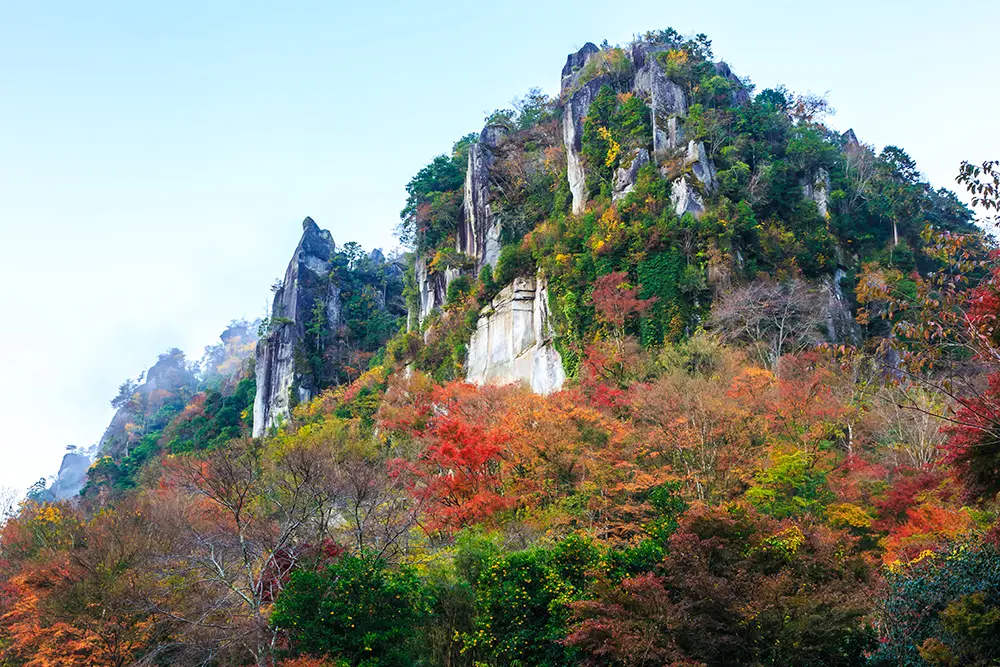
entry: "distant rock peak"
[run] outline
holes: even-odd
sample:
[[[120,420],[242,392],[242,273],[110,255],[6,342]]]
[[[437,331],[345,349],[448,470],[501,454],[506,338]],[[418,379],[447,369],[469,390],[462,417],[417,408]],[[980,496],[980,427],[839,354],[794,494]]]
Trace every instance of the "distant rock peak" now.
[[[342,289],[334,269],[345,266],[347,262],[337,261],[338,253],[332,235],[308,217],[303,221],[303,233],[274,296],[268,333],[256,343],[256,393],[253,412],[253,435],[258,437],[288,418],[294,405],[308,401],[333,380],[336,371],[320,372],[315,378],[306,359],[311,355],[336,368],[346,355],[342,330],[346,325],[343,315]],[[388,263],[381,251],[375,249],[367,257],[374,265],[383,268],[379,273],[383,281],[374,297],[377,308],[402,313],[406,308],[395,299],[402,300],[402,270],[395,261]],[[387,302],[386,293],[390,284],[398,286]]]

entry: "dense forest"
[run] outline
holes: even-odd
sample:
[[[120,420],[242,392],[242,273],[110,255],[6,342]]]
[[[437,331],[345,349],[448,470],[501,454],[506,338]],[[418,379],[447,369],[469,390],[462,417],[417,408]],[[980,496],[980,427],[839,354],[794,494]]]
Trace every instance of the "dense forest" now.
[[[1000,221],[1000,163],[956,167],[956,186],[970,195],[971,209],[949,190],[931,188],[902,147],[875,148],[828,126],[828,101],[780,88],[760,90],[713,57],[711,40],[667,29],[638,36],[629,45],[589,45],[568,59],[557,98],[533,89],[425,166],[409,182],[397,232],[407,254],[388,259],[349,243],[338,251],[311,220],[266,321],[235,323],[197,366],[172,349],[143,377],[125,382],[112,403],[118,411],[76,496],[59,500],[41,484],[9,512],[0,534],[0,667],[167,665],[325,667],[984,666],[1000,664],[1000,269],[993,232]],[[470,370],[483,322],[529,291],[560,367],[556,386],[483,381]],[[273,381],[285,414],[262,425],[253,423],[262,360],[288,347],[289,387]],[[302,278],[320,244],[321,278]]]

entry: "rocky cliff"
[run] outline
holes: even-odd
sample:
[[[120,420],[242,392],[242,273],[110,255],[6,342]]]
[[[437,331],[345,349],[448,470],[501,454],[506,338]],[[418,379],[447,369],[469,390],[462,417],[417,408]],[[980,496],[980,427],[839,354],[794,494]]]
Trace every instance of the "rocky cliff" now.
[[[506,129],[499,125],[489,125],[480,133],[478,142],[470,146],[463,197],[462,212],[457,237],[457,250],[475,259],[477,272],[484,265],[495,266],[501,249],[501,221],[494,216],[491,205],[491,179],[490,170],[494,163],[494,152],[506,136]]]
[[[127,454],[140,436],[159,426],[157,413],[168,404],[183,404],[196,389],[197,381],[194,369],[189,365],[183,352],[175,348],[159,356],[157,363],[141,376],[142,381],[127,388],[123,384],[122,393],[113,404],[119,407],[100,440],[96,451],[99,456],[119,457]]]
[[[715,186],[715,166],[708,157],[703,142],[684,141],[683,120],[688,111],[688,102],[684,90],[667,76],[656,54],[665,48],[645,43],[635,43],[627,53],[630,75],[616,78],[606,72],[586,80],[590,59],[602,57],[600,49],[590,42],[577,52],[568,56],[561,77],[561,97],[563,101],[563,137],[567,160],[567,177],[572,197],[572,213],[581,214],[587,206],[586,173],[582,151],[583,125],[592,104],[603,86],[613,84],[621,92],[629,92],[642,98],[650,107],[653,138],[652,156],[644,149],[638,149],[615,175],[613,199],[617,200],[629,192],[641,167],[651,161],[666,175],[671,174],[679,160],[682,172],[672,180],[672,201],[678,215],[688,212],[698,215],[704,211],[703,194],[709,194]],[[738,83],[738,79],[724,62],[714,65],[719,74]],[[738,102],[747,100],[747,92],[739,87],[736,96]]]
[[[475,142],[469,148],[461,209],[456,234],[456,251],[471,259],[471,267],[466,271],[475,276],[484,265],[494,267],[500,254],[502,223],[494,213],[491,202],[493,189],[491,171],[495,162],[495,152],[502,142],[507,132],[504,126],[492,123],[483,129]],[[458,268],[450,268],[437,272],[430,272],[426,257],[418,254],[414,262],[414,279],[417,286],[419,305],[415,313],[411,313],[408,325],[410,329],[418,329],[434,311],[445,304],[448,284],[462,273]]]
[[[32,499],[38,502],[53,502],[72,499],[78,495],[86,483],[88,470],[92,461],[93,447],[89,450],[81,450],[72,447],[63,457],[58,472],[49,487],[43,491],[32,494]]]
[[[339,287],[329,280],[336,246],[329,231],[322,229],[308,216],[303,222],[303,235],[288,265],[284,277],[274,295],[268,335],[259,340],[256,349],[256,380],[257,386],[253,414],[253,435],[257,437],[289,415],[293,402],[308,400],[317,389],[303,380],[302,368],[296,369],[296,352],[306,336],[306,330],[314,316],[314,312],[325,314],[325,327],[334,332],[340,324],[341,310]]]
[[[455,250],[469,261],[460,269],[428,270],[428,257],[417,256],[414,267],[419,303],[411,318],[411,329],[424,323],[431,313],[445,304],[450,282],[463,273],[474,279],[485,265],[496,267],[502,244],[532,230],[518,227],[519,213],[507,190],[513,181],[530,179],[534,166],[522,145],[543,137],[547,156],[565,155],[565,181],[550,186],[551,192],[568,185],[570,214],[578,217],[586,213],[592,196],[620,203],[635,189],[642,171],[652,165],[669,184],[669,204],[677,215],[704,217],[708,205],[721,191],[720,177],[708,146],[685,127],[694,101],[704,106],[690,80],[668,76],[676,43],[639,40],[625,48],[599,48],[590,42],[568,56],[562,70],[551,135],[534,135],[526,142],[524,126],[492,120],[469,148],[459,218],[455,232]],[[524,382],[543,394],[559,388],[564,379],[561,361],[552,343],[555,335],[548,315],[547,283],[543,274],[527,276],[508,282],[482,311],[468,345],[466,376],[472,382]],[[615,163],[613,174],[588,179],[589,163],[593,139],[584,140],[585,124],[596,101],[606,108],[609,85],[619,101],[638,97],[648,109],[647,144],[623,146],[613,142],[618,159],[608,150],[608,164]],[[825,296],[823,319],[829,340],[848,343],[858,338],[849,303],[839,287],[844,266],[838,264],[837,275],[813,276],[812,287]],[[800,178],[802,197],[813,202],[820,217],[830,219],[831,176],[828,170],[818,167]],[[706,60],[703,76],[726,79],[729,104],[736,108],[750,103],[749,89],[725,63]],[[740,247],[735,247],[731,256],[740,258]],[[563,213],[553,208],[556,220]],[[671,290],[660,286],[671,299]]]
[[[259,436],[288,417],[295,404],[309,400],[325,387],[350,378],[344,366],[363,367],[365,359],[399,328],[406,309],[402,296],[402,269],[397,260],[389,261],[377,249],[365,255],[357,244],[349,243],[339,252],[331,235],[308,217],[303,221],[302,237],[275,292],[266,334],[256,345],[256,392],[253,411],[253,435]],[[433,309],[437,293],[421,294],[421,303]]]
[[[565,379],[562,361],[553,344],[554,333],[549,320],[547,286],[544,278],[516,278],[496,296],[489,305],[483,308],[469,344],[466,380],[477,383],[506,383],[524,381],[537,393],[546,394],[560,389]]]

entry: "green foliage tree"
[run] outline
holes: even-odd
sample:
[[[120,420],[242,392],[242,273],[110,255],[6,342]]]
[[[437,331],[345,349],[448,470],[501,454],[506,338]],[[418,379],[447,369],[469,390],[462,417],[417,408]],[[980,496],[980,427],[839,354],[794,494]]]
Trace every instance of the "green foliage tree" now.
[[[441,239],[457,226],[460,201],[458,190],[463,185],[466,165],[459,156],[440,155],[416,174],[406,186],[407,196],[406,204],[400,215],[401,223],[396,232],[401,242],[420,251],[437,246]],[[464,150],[467,143],[459,147]]]
[[[539,667],[567,667],[574,664],[573,651],[562,644],[568,612],[567,603],[584,595],[588,579],[587,572],[599,562],[599,552],[587,538],[570,536],[551,549],[534,548],[502,555],[493,560],[481,573],[477,584],[478,632],[473,642],[477,649],[490,656],[491,664],[504,667],[531,665]]]
[[[410,667],[421,621],[428,615],[430,602],[414,572],[405,566],[391,568],[384,560],[365,554],[344,556],[325,568],[315,571],[300,569],[294,572],[287,586],[276,600],[271,620],[274,626],[288,633],[295,653],[332,657],[354,667]]]

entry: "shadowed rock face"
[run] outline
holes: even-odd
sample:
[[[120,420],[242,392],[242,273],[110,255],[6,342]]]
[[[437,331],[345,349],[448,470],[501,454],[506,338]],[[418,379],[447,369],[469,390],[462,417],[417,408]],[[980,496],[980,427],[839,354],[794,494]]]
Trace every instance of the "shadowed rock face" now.
[[[517,278],[503,289],[481,313],[476,330],[470,341],[466,380],[479,384],[525,382],[537,393],[547,394],[560,389],[565,379],[561,358],[552,343],[553,333],[549,320],[547,286],[543,278]]]
[[[464,191],[461,222],[458,229],[457,250],[476,259],[476,272],[485,265],[495,266],[501,247],[501,222],[493,215],[490,204],[490,171],[494,163],[494,150],[500,145],[507,133],[506,129],[500,126],[490,125],[483,129],[478,142],[470,146]]]
[[[599,52],[600,50],[595,44],[588,42],[578,51],[567,56],[567,61],[562,70],[561,75],[561,90],[564,92],[573,88],[578,80],[582,70],[590,57]]]
[[[270,334],[258,341],[256,352],[256,374],[257,390],[254,405],[253,435],[257,437],[289,415],[293,389],[299,401],[309,400],[318,389],[300,382],[304,377],[295,370],[295,348],[305,339],[306,327],[318,300],[324,304],[327,328],[335,332],[341,321],[340,289],[328,279],[335,250],[335,244],[329,232],[320,229],[312,219],[307,217],[303,223],[303,235],[287,268],[281,287],[275,294],[272,309]]]

